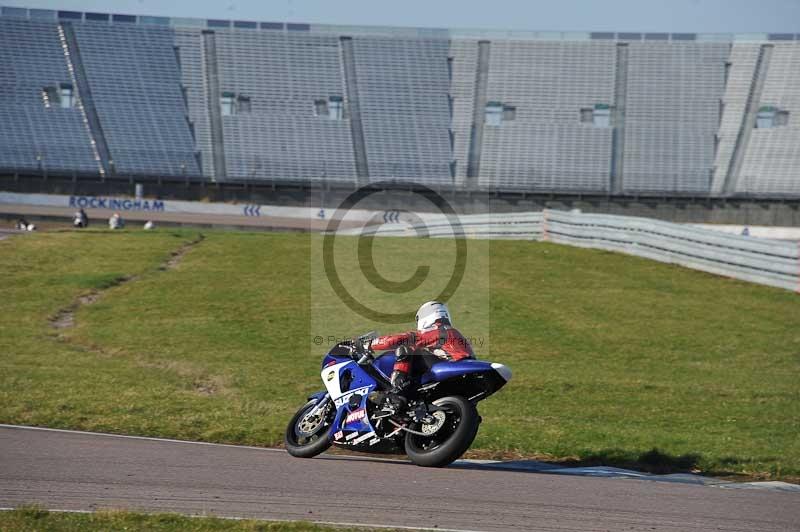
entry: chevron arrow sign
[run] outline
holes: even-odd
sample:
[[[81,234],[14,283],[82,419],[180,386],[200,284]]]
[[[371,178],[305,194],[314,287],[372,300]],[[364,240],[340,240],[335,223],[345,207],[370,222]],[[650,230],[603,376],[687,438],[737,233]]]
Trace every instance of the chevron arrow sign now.
[[[243,211],[245,216],[253,216],[257,217],[261,215],[260,212],[261,206],[259,205],[245,205]]]

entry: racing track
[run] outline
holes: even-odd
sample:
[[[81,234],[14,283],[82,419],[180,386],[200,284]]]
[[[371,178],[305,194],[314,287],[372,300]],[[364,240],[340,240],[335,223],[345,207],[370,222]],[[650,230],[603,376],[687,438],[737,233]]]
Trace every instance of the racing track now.
[[[800,493],[747,490],[636,480],[565,476],[539,473],[490,470],[475,466],[423,469],[402,461],[326,455],[312,460],[293,459],[281,450],[231,446],[0,426],[0,507],[12,507],[25,503],[38,503],[49,509],[80,510],[119,508],[269,519],[301,520],[368,525],[388,525],[463,530],[556,530],[607,531],[612,530],[683,531],[696,530],[759,531],[800,529]]]

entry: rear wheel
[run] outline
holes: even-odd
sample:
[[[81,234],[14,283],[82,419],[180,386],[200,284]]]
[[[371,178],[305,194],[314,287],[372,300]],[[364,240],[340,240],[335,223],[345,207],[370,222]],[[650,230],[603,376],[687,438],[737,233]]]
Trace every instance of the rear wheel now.
[[[330,398],[317,405],[316,401],[312,400],[298,410],[289,423],[286,430],[284,441],[286,449],[293,457],[309,458],[318,455],[332,446],[327,434],[335,414]]]
[[[414,429],[426,435],[406,433],[405,446],[406,453],[413,463],[427,467],[442,467],[451,463],[462,455],[471,445],[477,433],[480,421],[477,410],[473,404],[462,397],[456,396],[451,396],[436,400],[432,404],[442,407],[443,411],[433,412],[428,423],[417,425]]]

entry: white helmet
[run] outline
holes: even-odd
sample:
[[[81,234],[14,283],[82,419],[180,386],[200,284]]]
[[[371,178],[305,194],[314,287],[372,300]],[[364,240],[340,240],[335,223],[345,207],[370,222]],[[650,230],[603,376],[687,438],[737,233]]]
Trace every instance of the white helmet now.
[[[430,301],[423,304],[419,309],[415,317],[417,324],[417,330],[422,331],[431,328],[437,320],[447,319],[448,324],[452,325],[449,311],[446,305],[437,301]]]

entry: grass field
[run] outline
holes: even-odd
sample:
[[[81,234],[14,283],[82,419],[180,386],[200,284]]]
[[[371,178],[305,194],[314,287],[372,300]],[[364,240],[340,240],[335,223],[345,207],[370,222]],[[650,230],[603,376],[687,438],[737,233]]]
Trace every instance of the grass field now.
[[[329,527],[300,522],[272,522],[253,520],[234,520],[209,517],[187,517],[174,514],[147,514],[124,511],[103,511],[91,513],[78,513],[50,512],[34,507],[25,507],[9,511],[0,511],[0,530],[23,532],[31,532],[45,530],[55,532],[69,532],[121,530],[144,530],[162,532],[191,531],[195,532],[214,531],[249,532],[350,532],[356,529],[336,527]]]
[[[476,456],[523,456],[578,463],[629,466],[654,471],[699,471],[709,474],[798,480],[800,472],[800,297],[791,293],[616,254],[541,243],[470,241],[471,267],[450,305],[459,327],[467,334],[487,337],[491,359],[512,366],[515,378],[502,392],[480,404],[484,421],[473,449]],[[319,364],[324,350],[310,340],[323,329],[352,335],[374,325],[342,311],[320,284],[312,238],[307,235],[204,232],[204,239],[190,246],[174,265],[166,266],[172,253],[197,239],[196,231],[74,232],[23,235],[0,242],[0,422],[268,446],[280,444],[285,423],[309,392],[320,389]],[[441,240],[376,239],[377,266],[400,279],[419,256],[432,257],[434,279]],[[420,293],[383,296],[381,302],[412,312],[420,302]],[[96,301],[75,308],[66,327],[52,326],[79,297],[99,290]]]

